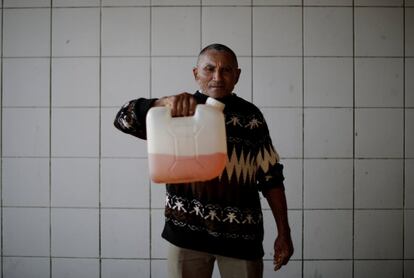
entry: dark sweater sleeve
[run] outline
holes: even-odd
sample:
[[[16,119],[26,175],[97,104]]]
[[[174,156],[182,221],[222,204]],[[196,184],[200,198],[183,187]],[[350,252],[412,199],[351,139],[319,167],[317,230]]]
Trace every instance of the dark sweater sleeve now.
[[[115,127],[121,131],[128,134],[132,135],[145,140],[146,138],[146,116],[148,111],[152,106],[157,99],[151,99],[139,98],[128,102],[119,110],[115,118],[114,123]]]
[[[278,187],[284,189],[284,184],[283,165],[279,163],[280,158],[278,154],[273,145],[271,138],[269,134],[268,128],[264,118],[262,118],[263,125],[261,131],[262,143],[258,151],[257,160],[257,181],[259,189],[265,195],[268,190],[272,188]]]

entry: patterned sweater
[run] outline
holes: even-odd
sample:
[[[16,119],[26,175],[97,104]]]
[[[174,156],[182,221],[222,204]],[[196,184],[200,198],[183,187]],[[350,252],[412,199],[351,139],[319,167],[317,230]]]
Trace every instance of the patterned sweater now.
[[[166,185],[165,218],[165,224],[162,236],[168,241],[175,245],[185,248],[226,256],[251,260],[263,257],[264,253],[262,244],[263,238],[263,219],[260,200],[259,190],[265,195],[267,190],[274,187],[284,188],[283,166],[279,162],[279,157],[273,146],[264,117],[257,107],[234,94],[218,99],[226,105],[224,110],[226,126],[228,160],[225,168],[220,176],[209,181]],[[114,124],[119,129],[124,132],[146,140],[145,116],[155,100],[141,98],[129,102],[123,106],[116,116]],[[194,95],[198,103],[205,103],[207,96],[196,91]]]

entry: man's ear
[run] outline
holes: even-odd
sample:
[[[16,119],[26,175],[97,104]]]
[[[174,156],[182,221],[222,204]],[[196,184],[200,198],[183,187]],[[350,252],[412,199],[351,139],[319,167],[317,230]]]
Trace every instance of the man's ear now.
[[[194,79],[197,81],[198,81],[198,68],[196,67],[194,67],[193,70]]]
[[[236,79],[235,84],[237,84],[238,83],[241,72],[241,70],[242,69],[238,68],[236,74]]]

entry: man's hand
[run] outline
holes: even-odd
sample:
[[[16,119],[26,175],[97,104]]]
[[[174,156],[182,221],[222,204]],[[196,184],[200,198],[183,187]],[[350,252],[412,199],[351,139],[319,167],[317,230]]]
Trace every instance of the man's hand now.
[[[278,235],[278,236],[275,241],[274,246],[274,269],[275,271],[279,270],[282,266],[287,264],[289,260],[293,253],[293,245],[290,234],[286,235]]]
[[[155,100],[154,106],[165,106],[170,108],[172,117],[188,116],[192,116],[195,112],[195,109],[197,104],[196,100],[193,95],[185,92],[180,94],[161,98],[156,101]]]

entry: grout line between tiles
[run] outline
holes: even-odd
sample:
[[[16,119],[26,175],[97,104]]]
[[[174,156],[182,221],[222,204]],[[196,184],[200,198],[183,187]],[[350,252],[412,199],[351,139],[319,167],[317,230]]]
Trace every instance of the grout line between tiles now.
[[[251,102],[254,103],[254,60],[254,55],[253,57],[254,49],[254,41],[253,37],[254,23],[254,17],[253,4],[253,0],[251,0],[251,17],[250,15],[251,20],[251,24],[250,29],[251,27],[251,34],[250,32],[251,37],[251,41],[250,60],[250,68],[251,72],[250,77],[251,78],[250,99]]]
[[[405,250],[406,236],[405,232],[406,222],[405,223],[406,215],[405,193],[406,187],[406,182],[405,178],[406,170],[406,146],[405,148],[406,140],[406,108],[405,110],[406,102],[406,69],[405,65],[406,43],[406,37],[405,39],[406,31],[406,15],[405,0],[403,2],[403,27],[402,34],[403,43],[402,41],[403,51],[403,57],[402,61],[403,65],[403,74],[402,78],[403,86],[403,134],[403,152],[402,150],[403,155],[402,166],[403,167],[402,172],[402,182],[403,186],[402,205],[403,209],[402,216],[402,256],[403,260],[402,265],[402,278],[405,278],[405,265],[404,261],[405,257]]]
[[[49,277],[52,278],[53,274],[52,246],[52,232],[53,234],[52,225],[52,104],[53,98],[52,91],[53,63],[52,59],[53,51],[53,0],[50,0],[50,4],[51,6],[50,10],[49,27],[49,58],[48,56],[49,62],[49,150],[48,148],[49,154],[49,166],[48,164],[49,184]]]
[[[304,30],[305,26],[304,11],[305,13],[304,0],[302,0],[301,15],[301,21],[302,19],[301,26],[301,56],[302,54],[301,62],[302,66],[301,73],[302,81],[301,79],[302,85],[302,98],[301,115],[302,125],[301,142],[302,146],[301,159],[302,183],[302,187],[301,198],[302,206],[301,210],[302,214],[301,216],[302,220],[301,235],[301,277],[303,278],[305,275],[304,261],[305,243],[305,202],[304,204],[305,196],[305,159],[304,161],[305,153],[305,111],[304,107],[305,103],[305,82],[304,84],[305,76],[304,68],[305,60],[304,54],[305,52],[305,32]]]
[[[0,21],[1,27],[1,31],[0,38],[1,36],[0,47],[0,79],[0,131],[0,177],[3,177],[3,116],[3,87],[4,89],[3,82],[3,45],[4,23],[4,13],[3,4],[4,0],[1,0],[1,23]],[[1,271],[0,272],[0,277],[4,277],[4,252],[3,248],[4,244],[3,235],[3,220],[4,216],[3,211],[3,178],[1,178],[0,181],[0,246],[0,251],[1,255],[0,262]]]
[[[352,131],[353,132],[352,137],[353,142],[352,145],[352,154],[353,158],[352,167],[352,225],[352,244],[351,248],[352,262],[351,266],[352,272],[352,278],[356,277],[355,276],[355,162],[356,150],[355,146],[356,138],[355,140],[356,129],[355,131],[356,123],[355,113],[356,99],[356,95],[355,87],[356,89],[355,78],[355,2],[356,1],[352,0],[352,56],[353,54],[352,63],[352,92],[353,98],[352,100],[353,104],[352,115],[353,119],[352,124],[353,124]]]
[[[149,242],[148,246],[149,250],[148,249],[149,259],[149,278],[152,278],[152,248],[153,244],[152,231],[152,215],[153,217],[152,210],[152,189],[150,179],[148,179],[147,184],[148,184],[149,192],[148,216],[149,224]],[[153,79],[152,72],[152,46],[153,48],[152,39],[152,23],[153,17],[152,0],[150,0],[149,15],[149,68],[150,66],[149,73],[149,97],[152,98],[152,77]]]
[[[102,37],[103,15],[102,0],[100,0],[99,3],[100,4],[99,9],[99,78],[98,82],[99,82],[98,86],[99,94],[99,109],[98,132],[98,136],[99,140],[98,145],[99,145],[98,150],[99,151],[98,156],[98,217],[98,243],[99,265],[99,278],[102,278],[102,202],[101,198],[102,194],[101,195],[102,187]]]
[[[250,7],[250,5],[248,4],[239,5],[235,4],[231,5],[232,4],[217,5],[211,4],[193,5],[189,4],[183,5],[153,5],[102,5],[103,8],[146,8],[150,7],[161,8],[175,8],[196,7],[219,8],[230,7],[234,8],[239,7]],[[265,8],[274,7],[276,8],[281,7],[296,7],[317,8],[348,8],[353,6],[351,5],[316,5],[294,4],[291,5],[287,4],[273,5],[251,5],[254,7],[261,7]],[[397,5],[355,5],[354,3],[354,7],[359,8],[400,8],[404,7],[404,4]],[[48,5],[40,6],[32,6],[10,6],[2,8],[6,10],[15,9],[37,9],[52,8]],[[77,6],[54,6],[53,9],[67,9],[90,8],[99,8],[99,5],[91,5]]]

